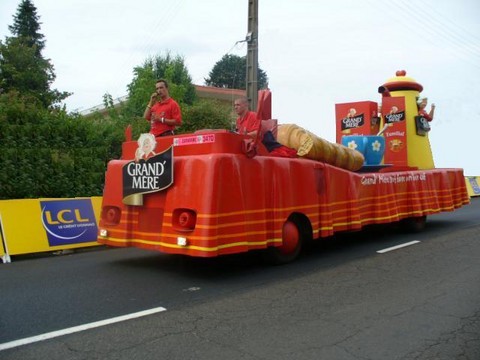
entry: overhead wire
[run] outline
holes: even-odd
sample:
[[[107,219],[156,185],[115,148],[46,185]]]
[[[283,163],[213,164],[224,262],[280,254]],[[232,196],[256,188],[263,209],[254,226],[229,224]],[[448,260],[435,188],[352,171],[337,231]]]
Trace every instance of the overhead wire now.
[[[179,0],[171,2],[167,1],[161,4],[153,4],[153,6],[161,6],[162,11],[162,15],[157,17],[155,22],[152,23],[151,31],[148,31],[149,37],[141,36],[141,42],[137,45],[141,53],[151,54],[157,46],[159,38],[163,37],[170,32],[171,24],[175,19],[181,9],[184,5],[186,0]],[[125,58],[124,56],[120,67],[122,72],[129,72],[133,74],[133,69],[131,66],[132,60],[134,56],[132,54],[128,54]],[[128,84],[126,84],[119,78],[112,87],[116,93],[126,93]],[[140,66],[143,64],[138,64],[135,66]]]
[[[413,30],[416,30],[417,34],[428,34],[434,43],[443,51],[450,54],[455,58],[459,58],[461,55],[462,60],[468,62],[475,67],[480,68],[480,51],[473,49],[465,43],[465,41],[462,36],[458,35],[454,36],[455,30],[449,29],[447,30],[442,21],[435,17],[430,14],[424,15],[427,10],[421,3],[417,3],[413,4],[404,0],[397,0],[397,8],[401,8],[408,17],[416,21],[407,25]],[[424,20],[428,16],[429,22]]]

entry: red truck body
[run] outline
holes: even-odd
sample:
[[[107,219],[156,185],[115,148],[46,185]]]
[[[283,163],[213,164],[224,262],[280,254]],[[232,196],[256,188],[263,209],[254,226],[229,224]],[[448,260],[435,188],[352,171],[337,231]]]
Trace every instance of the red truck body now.
[[[280,262],[290,261],[297,256],[302,241],[306,239],[321,239],[343,231],[359,230],[366,225],[392,223],[407,219],[423,223],[427,215],[454,210],[470,202],[462,169],[444,169],[395,171],[391,168],[374,169],[370,172],[352,172],[322,162],[301,158],[282,158],[269,156],[268,151],[259,142],[257,156],[247,157],[243,148],[247,137],[224,130],[204,130],[196,133],[156,138],[155,155],[169,150],[171,164],[161,159],[162,166],[171,166],[166,185],[156,186],[149,177],[162,177],[167,172],[150,173],[146,170],[136,172],[137,200],[133,201],[126,187],[128,169],[144,166],[147,161],[135,159],[135,153],[139,146],[136,141],[126,141],[123,145],[122,159],[110,161],[107,169],[98,241],[111,246],[143,248],[167,253],[201,257],[208,257],[245,252],[256,249],[270,249]]]

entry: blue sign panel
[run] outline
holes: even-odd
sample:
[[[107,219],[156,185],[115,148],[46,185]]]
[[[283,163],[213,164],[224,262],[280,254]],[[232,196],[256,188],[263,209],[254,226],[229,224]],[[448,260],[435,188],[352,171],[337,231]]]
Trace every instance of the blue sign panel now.
[[[75,199],[73,200],[62,200],[40,201],[42,225],[46,231],[48,240],[50,246],[68,245],[80,243],[97,241],[97,225],[92,204],[90,199]]]
[[[468,177],[469,181],[475,195],[476,193],[476,195],[480,194],[480,187],[476,180],[476,177]]]

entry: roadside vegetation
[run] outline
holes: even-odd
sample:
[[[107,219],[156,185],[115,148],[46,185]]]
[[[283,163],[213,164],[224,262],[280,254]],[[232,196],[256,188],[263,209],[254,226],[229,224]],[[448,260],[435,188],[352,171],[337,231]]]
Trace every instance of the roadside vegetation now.
[[[167,50],[160,54],[147,59],[140,65],[134,68],[134,77],[127,87],[128,99],[124,103],[114,104],[112,96],[108,93],[103,96],[104,110],[86,116],[68,112],[63,102],[71,93],[51,88],[56,76],[52,62],[42,55],[46,40],[41,33],[39,16],[32,0],[22,0],[13,19],[13,23],[9,28],[11,35],[0,42],[0,199],[87,197],[102,195],[106,166],[109,160],[119,158],[126,127],[131,124],[133,138],[144,132],[148,132],[148,124],[142,117],[145,106],[152,91],[156,79],[163,78],[169,82],[171,96],[182,106],[183,124],[176,133],[191,132],[200,129],[230,129],[233,117],[231,106],[211,99],[198,99],[183,57],[172,54]],[[216,63],[205,83],[222,87],[239,87],[234,78],[245,77],[244,58],[230,54]],[[266,74],[261,70],[261,77],[266,84]]]

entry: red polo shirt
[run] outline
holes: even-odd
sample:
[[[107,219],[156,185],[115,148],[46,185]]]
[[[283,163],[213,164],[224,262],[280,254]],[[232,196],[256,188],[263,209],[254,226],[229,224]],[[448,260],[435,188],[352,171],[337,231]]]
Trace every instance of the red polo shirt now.
[[[256,118],[258,117],[256,113],[252,111],[248,111],[244,116],[237,118],[236,123],[237,132],[241,134],[247,133],[259,130],[260,126],[260,120]]]
[[[147,120],[151,122],[151,128],[149,132],[157,136],[165,132],[165,131],[174,130],[176,126],[180,126],[182,124],[182,120],[180,108],[177,102],[171,98],[168,98],[167,100],[155,103],[152,107],[149,115]],[[161,122],[161,118],[170,119],[176,119],[176,125],[168,125]]]

